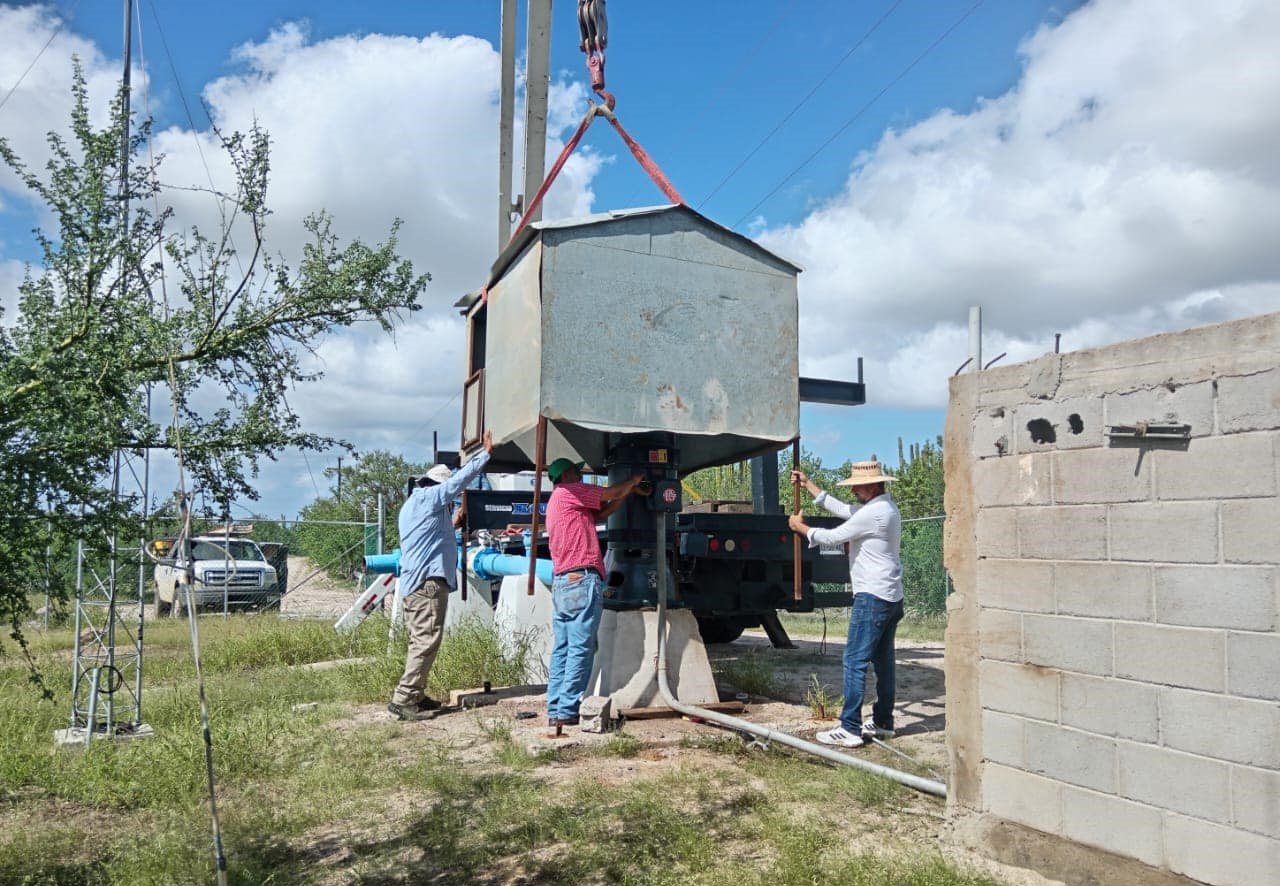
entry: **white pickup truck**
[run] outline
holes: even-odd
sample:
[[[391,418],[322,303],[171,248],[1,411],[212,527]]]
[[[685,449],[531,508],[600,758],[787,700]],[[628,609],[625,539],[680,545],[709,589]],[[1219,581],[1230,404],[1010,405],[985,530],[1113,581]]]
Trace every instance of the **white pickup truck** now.
[[[222,608],[226,604],[228,608],[256,608],[279,605],[284,588],[275,569],[256,543],[248,539],[220,536],[198,536],[191,541],[190,574],[193,578],[191,590],[192,603],[197,607]],[[155,615],[181,614],[185,609],[187,597],[183,584],[188,571],[186,560],[180,554],[172,565],[161,563],[155,567]]]

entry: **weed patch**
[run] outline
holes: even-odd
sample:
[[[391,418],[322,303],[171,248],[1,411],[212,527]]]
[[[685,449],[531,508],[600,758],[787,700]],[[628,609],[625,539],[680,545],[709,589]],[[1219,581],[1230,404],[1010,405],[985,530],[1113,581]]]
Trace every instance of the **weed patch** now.
[[[762,655],[751,651],[736,659],[723,659],[715,665],[716,675],[737,688],[749,694],[764,697],[777,697],[781,691],[775,665]]]

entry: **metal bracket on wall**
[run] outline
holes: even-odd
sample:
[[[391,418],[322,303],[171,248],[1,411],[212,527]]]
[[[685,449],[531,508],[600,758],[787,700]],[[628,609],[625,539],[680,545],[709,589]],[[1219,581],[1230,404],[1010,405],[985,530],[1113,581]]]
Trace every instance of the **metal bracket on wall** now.
[[[1148,422],[1138,422],[1132,425],[1108,425],[1107,436],[1112,440],[1188,440],[1190,436],[1191,426],[1187,424],[1175,424]]]

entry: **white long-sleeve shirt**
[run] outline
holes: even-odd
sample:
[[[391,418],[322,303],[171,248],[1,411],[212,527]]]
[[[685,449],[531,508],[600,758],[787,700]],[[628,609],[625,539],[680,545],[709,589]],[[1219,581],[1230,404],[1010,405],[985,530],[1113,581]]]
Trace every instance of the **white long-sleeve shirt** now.
[[[834,529],[812,528],[806,533],[810,547],[839,547],[847,543],[853,594],[868,593],[890,602],[903,600],[902,569],[900,557],[901,519],[899,511],[888,495],[881,495],[856,508],[827,494],[824,490],[815,498],[815,502],[834,515],[845,519],[844,523]]]

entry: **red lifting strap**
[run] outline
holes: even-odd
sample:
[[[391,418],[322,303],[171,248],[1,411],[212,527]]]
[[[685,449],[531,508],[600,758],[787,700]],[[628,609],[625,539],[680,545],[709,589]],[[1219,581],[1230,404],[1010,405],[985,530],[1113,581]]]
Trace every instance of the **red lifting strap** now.
[[[576,131],[563,148],[541,186],[530,201],[519,223],[513,231],[509,242],[513,242],[536,212],[547,192],[596,116],[605,116],[618,133],[646,173],[672,203],[683,205],[686,203],[655,162],[621,125],[612,111],[604,105],[592,104]]]

